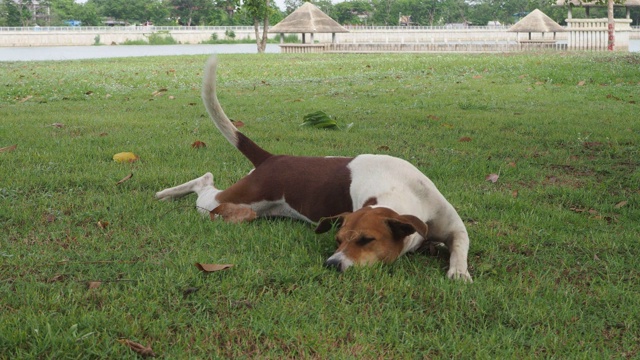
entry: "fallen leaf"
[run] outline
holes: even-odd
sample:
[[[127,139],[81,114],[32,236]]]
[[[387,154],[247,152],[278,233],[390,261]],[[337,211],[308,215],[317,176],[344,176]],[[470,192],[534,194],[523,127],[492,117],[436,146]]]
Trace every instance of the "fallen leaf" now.
[[[499,175],[497,174],[493,173],[486,176],[486,181],[491,181],[489,182],[496,183],[498,181]]]
[[[390,149],[390,147],[386,145],[382,145],[377,148],[378,151],[389,151]]]
[[[29,95],[25,97],[20,100],[19,99],[19,103],[23,103],[27,101],[32,98],[34,97],[31,95]]]
[[[98,135],[101,137],[103,137],[108,135],[108,133],[104,132],[103,132]]]
[[[427,119],[437,121],[441,119],[437,116],[433,115],[429,115],[428,114]]]
[[[600,260],[598,256],[596,255],[598,254],[594,254],[594,259],[593,257],[594,261],[599,261]]]
[[[205,272],[215,272],[225,270],[230,268],[233,267],[233,264],[207,264],[195,263],[195,265],[200,271]]]
[[[512,193],[512,197],[515,198],[519,197],[518,196],[518,191],[516,190],[515,189]]]
[[[515,168],[517,166],[515,162],[509,162],[508,165],[509,167],[513,167]]]
[[[190,295],[198,291],[199,289],[200,288],[193,287],[189,287],[183,291],[183,298],[185,298]]]
[[[60,123],[55,123],[51,124],[52,127],[59,128],[63,128],[64,126],[64,124]]]
[[[133,163],[134,162],[140,159],[139,158],[136,154],[135,154],[131,152],[120,152],[122,153],[118,153],[113,156],[113,160],[120,163],[125,162]]]
[[[581,81],[579,81],[577,85],[578,86],[584,86],[586,82],[583,80]]]
[[[67,277],[63,274],[58,274],[47,280],[48,283],[52,283],[62,281]]]
[[[480,79],[484,77],[481,75],[475,75],[474,74],[473,79]]]
[[[119,185],[127,181],[133,177],[133,173],[131,173],[116,183],[116,185]]]
[[[176,98],[174,96],[170,96],[168,97],[170,100],[174,100]]]
[[[613,207],[617,209],[618,209],[625,206],[628,202],[629,201],[622,201],[618,203]]]
[[[6,152],[10,152],[15,150],[17,148],[17,144],[12,145],[7,147],[0,148],[0,153]]]
[[[146,346],[146,347],[140,344],[127,339],[119,339],[117,341],[124,345],[128,346],[131,350],[135,352],[144,357],[155,357],[156,355],[153,351],[150,346]]]
[[[163,94],[168,91],[166,88],[163,88],[153,92],[152,95],[154,97],[165,95]]]
[[[96,289],[100,287],[101,283],[100,281],[90,281],[92,282],[88,282],[88,289]]]
[[[244,126],[244,123],[241,121],[235,121],[235,120],[232,122],[236,128],[240,128]]]
[[[206,147],[206,144],[203,142],[199,140],[195,140],[191,145],[193,149],[194,148],[196,149]]]
[[[461,137],[459,140],[459,142],[469,142],[473,140],[469,137],[464,136],[466,137]]]
[[[546,82],[539,81],[534,84],[536,85],[544,85],[545,83]]]
[[[93,91],[89,91],[85,92],[85,95],[92,95],[93,93]]]
[[[108,227],[109,223],[108,221],[104,221],[100,220],[97,222],[97,226],[101,229],[106,229]]]

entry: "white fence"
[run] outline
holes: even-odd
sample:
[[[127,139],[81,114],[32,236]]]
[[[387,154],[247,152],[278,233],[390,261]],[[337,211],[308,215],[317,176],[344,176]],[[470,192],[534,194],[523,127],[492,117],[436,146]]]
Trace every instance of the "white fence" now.
[[[255,32],[253,26],[205,26],[189,27],[167,26],[119,26],[109,27],[0,27],[0,47],[27,46],[64,46],[69,45],[120,44],[126,41],[147,40],[151,34],[164,33],[174,38],[177,42],[185,44],[197,44],[210,39],[213,35],[219,39],[229,39],[233,33],[235,39],[255,39]],[[484,27],[454,28],[445,26],[441,27],[410,27],[359,26],[348,28],[350,32],[336,34],[337,43],[364,44],[412,44],[425,43],[429,44],[471,42],[479,43],[496,42],[517,42],[529,34],[507,33],[507,27]],[[332,34],[315,34],[314,40],[319,43],[332,43]],[[628,26],[627,39],[640,39],[640,28],[636,26],[632,28]],[[566,43],[570,36],[568,32],[556,33],[556,39]],[[534,33],[532,39],[549,39],[550,34],[543,35]],[[279,34],[270,34],[271,38],[277,39]],[[628,41],[623,38],[617,39],[618,46],[623,44],[618,40]],[[572,44],[578,43],[576,39]]]

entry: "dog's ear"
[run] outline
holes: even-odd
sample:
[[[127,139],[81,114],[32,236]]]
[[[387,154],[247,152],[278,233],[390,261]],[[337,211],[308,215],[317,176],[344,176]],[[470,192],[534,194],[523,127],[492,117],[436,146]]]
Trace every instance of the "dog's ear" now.
[[[247,205],[242,205],[230,203],[224,203],[210,211],[210,217],[213,221],[218,216],[222,217],[225,222],[237,223],[254,220],[257,216],[256,212]]]
[[[315,230],[315,233],[318,234],[324,233],[330,230],[335,226],[338,227],[342,226],[345,216],[350,213],[342,213],[342,214],[330,217],[325,217],[320,219]]]
[[[400,215],[397,217],[385,219],[385,222],[389,228],[390,228],[395,240],[402,240],[407,236],[412,234],[417,231],[425,240],[427,235],[428,226],[418,218],[412,215]]]

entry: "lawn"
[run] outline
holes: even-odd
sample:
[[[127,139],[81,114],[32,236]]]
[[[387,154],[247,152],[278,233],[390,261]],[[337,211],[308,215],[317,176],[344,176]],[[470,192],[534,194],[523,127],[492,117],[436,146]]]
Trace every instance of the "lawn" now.
[[[469,264],[474,284],[446,280],[447,252],[409,254],[391,265],[352,268],[341,274],[321,266],[335,249],[333,233],[315,235],[311,225],[286,219],[271,219],[236,225],[202,218],[194,209],[194,196],[171,202],[154,201],[155,192],[212,171],[218,188],[226,188],[249,171],[252,165],[219,134],[208,118],[199,97],[204,56],[0,63],[0,358],[137,358],[130,341],[149,347],[158,358],[283,358],[352,359],[463,358],[637,358],[640,354],[640,132],[640,55],[544,53],[477,55],[450,54],[336,55],[318,54],[220,55],[219,98],[229,117],[244,124],[240,130],[272,153],[351,156],[361,153],[385,153],[407,159],[430,177],[463,218],[470,234]],[[300,127],[304,115],[321,109],[343,125],[340,131]],[[113,154],[131,151],[140,157],[135,163],[114,163]],[[194,264],[233,264],[226,271],[201,272]],[[191,147],[198,140],[207,147]]]

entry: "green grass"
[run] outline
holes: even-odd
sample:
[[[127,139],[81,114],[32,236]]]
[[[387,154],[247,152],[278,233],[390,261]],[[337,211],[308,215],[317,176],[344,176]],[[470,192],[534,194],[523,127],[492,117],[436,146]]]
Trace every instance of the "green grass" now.
[[[341,275],[321,266],[334,249],[333,234],[314,235],[310,225],[289,220],[260,220],[239,226],[202,219],[194,209],[194,196],[172,203],[153,201],[154,192],[212,171],[219,187],[226,188],[250,170],[250,165],[212,126],[198,97],[204,56],[118,59],[84,61],[3,63],[0,69],[0,148],[17,144],[16,150],[0,154],[0,358],[136,358],[119,338],[150,345],[160,358],[480,358],[632,358],[640,356],[640,272],[638,267],[640,223],[640,56],[624,54],[394,55],[270,55],[220,55],[219,97],[229,117],[244,122],[243,132],[271,152],[304,155],[354,155],[360,153],[386,153],[407,159],[424,171],[457,209],[467,224],[471,239],[470,262],[473,285],[446,280],[447,255],[411,254],[388,266],[354,268]],[[342,124],[354,123],[348,131],[326,131],[300,126],[304,115],[321,109]],[[205,275],[193,263],[235,263],[232,269]],[[135,152],[141,160],[132,164],[116,164],[111,157],[122,150]],[[208,145],[198,151],[190,146],[197,139]],[[500,174],[496,184],[484,180],[490,173]],[[87,289],[89,281],[103,281],[98,289]],[[134,177],[121,185],[115,183],[132,172]]]

